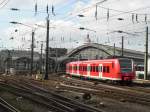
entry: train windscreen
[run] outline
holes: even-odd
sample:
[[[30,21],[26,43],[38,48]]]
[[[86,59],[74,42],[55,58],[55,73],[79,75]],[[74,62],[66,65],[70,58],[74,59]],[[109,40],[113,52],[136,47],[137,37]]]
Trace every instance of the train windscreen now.
[[[131,72],[132,72],[132,60],[128,59],[119,59],[120,67],[122,73]]]
[[[144,65],[136,65],[135,67],[135,71],[144,71]]]

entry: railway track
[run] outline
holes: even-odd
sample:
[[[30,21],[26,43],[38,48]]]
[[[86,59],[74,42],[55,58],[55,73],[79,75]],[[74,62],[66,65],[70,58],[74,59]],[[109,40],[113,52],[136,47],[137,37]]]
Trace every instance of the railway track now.
[[[74,91],[84,93],[88,93],[97,95],[102,96],[113,98],[118,100],[131,102],[136,103],[142,104],[145,105],[150,105],[150,96],[148,92],[147,94],[148,89],[146,89],[146,90],[141,92],[139,89],[132,89],[133,87],[124,86],[112,85],[101,83],[95,85],[93,82],[89,81],[83,81],[78,79],[66,78],[59,77],[58,80],[55,76],[54,79],[53,78],[50,80],[55,80],[56,81],[61,82],[59,86],[60,86],[60,89],[65,90]],[[39,83],[38,81],[32,80],[35,83]],[[144,88],[142,89],[144,90]]]
[[[141,86],[139,89],[139,87],[137,88],[125,86],[120,86],[116,85],[114,86],[102,83],[99,83],[95,85],[93,82],[89,81],[84,81],[77,79],[67,78],[69,79],[65,78],[59,78],[58,80],[63,83],[60,84],[60,88],[65,89],[77,91],[85,93],[85,92],[98,95],[104,96],[112,98],[119,99],[125,101],[136,103],[147,105],[150,105],[150,98],[149,91],[150,93],[149,89],[145,89],[143,87],[140,92],[140,90]]]
[[[6,101],[1,97],[0,98],[0,107],[2,107],[5,111],[6,112],[22,112],[20,111]]]
[[[102,81],[96,80],[84,80],[84,81],[78,78],[71,78],[72,80],[70,82],[71,84],[73,82],[78,84],[79,82],[84,85],[84,83],[91,85],[100,85],[107,86],[111,88],[114,88],[120,90],[118,89],[123,90],[134,91],[135,92],[149,94],[150,92],[150,87],[145,86],[147,87],[143,86],[145,85],[138,85],[134,83],[133,83],[129,85],[122,85],[118,84],[108,83]],[[65,77],[66,78],[62,77],[56,78],[58,79],[54,78],[53,80],[62,82],[67,81],[69,83],[69,80]],[[76,81],[73,81],[74,80]]]
[[[20,93],[18,94],[21,95],[24,97],[29,98],[29,94],[31,98],[32,96],[32,100],[35,101],[35,99],[40,99],[40,102],[38,103],[41,103],[41,101],[45,102],[45,106],[47,103],[47,105],[50,109],[53,108],[52,111],[57,112],[103,112],[102,110],[92,107],[88,105],[83,104],[74,100],[70,99],[60,95],[53,92],[49,92],[48,90],[42,88],[35,85],[34,86],[32,81],[31,84],[28,80],[28,82],[25,80],[20,80],[22,81],[18,80],[10,79],[5,82],[8,82],[2,85],[5,86],[10,86]]]
[[[136,86],[128,87],[130,86],[125,86],[113,85],[105,83],[98,83],[94,81],[87,81],[80,80],[76,78],[75,79],[63,77],[57,77],[59,78],[54,77],[53,79],[51,76],[51,80],[54,80],[60,83],[60,89],[65,90],[65,89],[70,91],[74,91],[84,93],[89,93],[97,95],[102,96],[113,98],[118,100],[131,102],[136,103],[137,103],[145,105],[150,105],[150,100],[149,89],[145,89],[142,87],[133,88]],[[39,82],[31,79],[33,82],[38,84]],[[96,83],[98,84],[95,84]]]
[[[150,97],[149,93],[144,92],[144,91],[140,92],[139,90],[133,90],[131,86],[131,88],[127,86],[118,86],[116,85],[114,86],[102,83],[95,84],[95,82],[88,81],[84,81],[77,79],[68,78],[60,77],[51,77],[51,80],[58,82],[59,86],[58,84],[59,87],[58,91],[61,90],[73,91],[81,93],[87,93],[100,96],[103,97],[108,97],[113,99],[117,99],[117,100],[129,102],[136,103],[144,105],[150,105]],[[53,98],[54,101],[57,101],[62,104],[69,105],[69,107],[73,109],[73,107],[75,107],[74,111],[76,110],[80,110],[84,111],[79,107],[77,107],[77,105],[81,105],[78,101],[76,105],[72,105],[77,101],[72,101],[69,103],[63,101],[68,101],[67,99],[61,96],[61,98],[58,94],[58,96],[54,93],[48,91],[42,88],[41,87],[41,83],[42,82],[31,79],[26,79],[22,80],[21,78],[20,82],[14,81],[12,82],[20,85],[20,88],[24,88],[26,90],[37,92],[43,95],[45,96],[43,97],[48,97]],[[58,99],[62,99],[62,101],[58,101]],[[72,112],[71,109],[70,112]],[[148,90],[147,90],[146,91],[150,91]],[[37,86],[38,84],[38,88]],[[82,107],[84,107],[83,105]],[[87,110],[86,112],[88,112]],[[97,110],[96,112],[98,112]],[[54,99],[55,98],[57,99]]]

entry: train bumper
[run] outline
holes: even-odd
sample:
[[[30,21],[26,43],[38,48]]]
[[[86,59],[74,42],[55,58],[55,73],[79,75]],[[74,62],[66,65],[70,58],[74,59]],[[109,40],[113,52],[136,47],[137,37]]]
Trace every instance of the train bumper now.
[[[126,75],[128,74],[123,74],[122,76],[122,80],[127,81],[132,81],[135,77],[135,75],[131,74]]]

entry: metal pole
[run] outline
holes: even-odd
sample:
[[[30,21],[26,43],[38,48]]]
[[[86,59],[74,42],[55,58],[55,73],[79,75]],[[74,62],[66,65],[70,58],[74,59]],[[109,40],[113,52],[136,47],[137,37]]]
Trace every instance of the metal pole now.
[[[115,42],[114,45],[114,58],[115,56],[115,48],[116,50],[115,46]]]
[[[11,51],[7,50],[8,52],[7,65],[7,73],[5,74],[9,74],[10,72],[10,52]]]
[[[34,50],[34,31],[32,31],[32,38],[31,42],[32,40],[31,47],[31,64],[30,75],[32,75],[33,71],[33,62]]]
[[[123,58],[124,54],[124,37],[122,35],[122,53],[121,55]]]
[[[148,25],[146,28],[146,33],[145,46],[145,52],[144,65],[144,79],[146,80],[147,79],[148,71]]]
[[[55,51],[56,49],[56,55],[55,68],[55,72],[57,72],[57,67],[58,61],[57,63],[58,53],[57,49],[58,50],[56,47]]]
[[[43,53],[43,41],[41,44],[41,54],[40,59],[41,57],[40,62],[40,73],[44,72],[43,71],[42,66],[43,68],[43,55],[42,57]]]
[[[44,79],[47,80],[48,80],[48,71],[49,65],[48,67],[49,62],[48,61],[49,47],[49,15],[48,13],[47,22],[47,28],[46,41],[46,53],[45,66],[45,75]]]

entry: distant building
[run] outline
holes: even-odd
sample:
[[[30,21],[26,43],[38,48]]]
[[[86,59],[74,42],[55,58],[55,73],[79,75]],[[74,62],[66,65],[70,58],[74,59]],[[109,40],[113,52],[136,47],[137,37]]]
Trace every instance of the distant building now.
[[[15,68],[15,71],[21,70],[28,71],[30,70],[31,60],[31,51],[15,50],[4,50],[0,51],[0,72],[2,72],[3,73],[8,71],[13,68],[14,70]],[[34,52],[33,68],[34,71],[39,68],[38,63],[40,62],[38,62],[40,58],[39,56],[41,55],[37,52]]]
[[[0,52],[0,72],[3,73],[5,72],[6,73],[8,72],[9,73],[11,69],[15,70],[16,72],[16,74],[26,73],[30,73],[31,63],[32,62],[31,59],[31,51],[15,50],[3,50],[1,51]],[[49,67],[49,72],[55,71],[54,70],[56,64],[55,62],[57,56],[58,58],[62,56],[66,55],[67,51],[67,49],[63,48],[49,48],[49,61],[48,59]],[[45,67],[45,52],[43,52],[42,59],[41,58],[41,54],[37,52],[34,52],[33,63],[33,73],[35,73],[40,70],[44,71]]]
[[[49,57],[59,57],[63,56],[67,54],[67,49],[65,48],[49,48]]]

